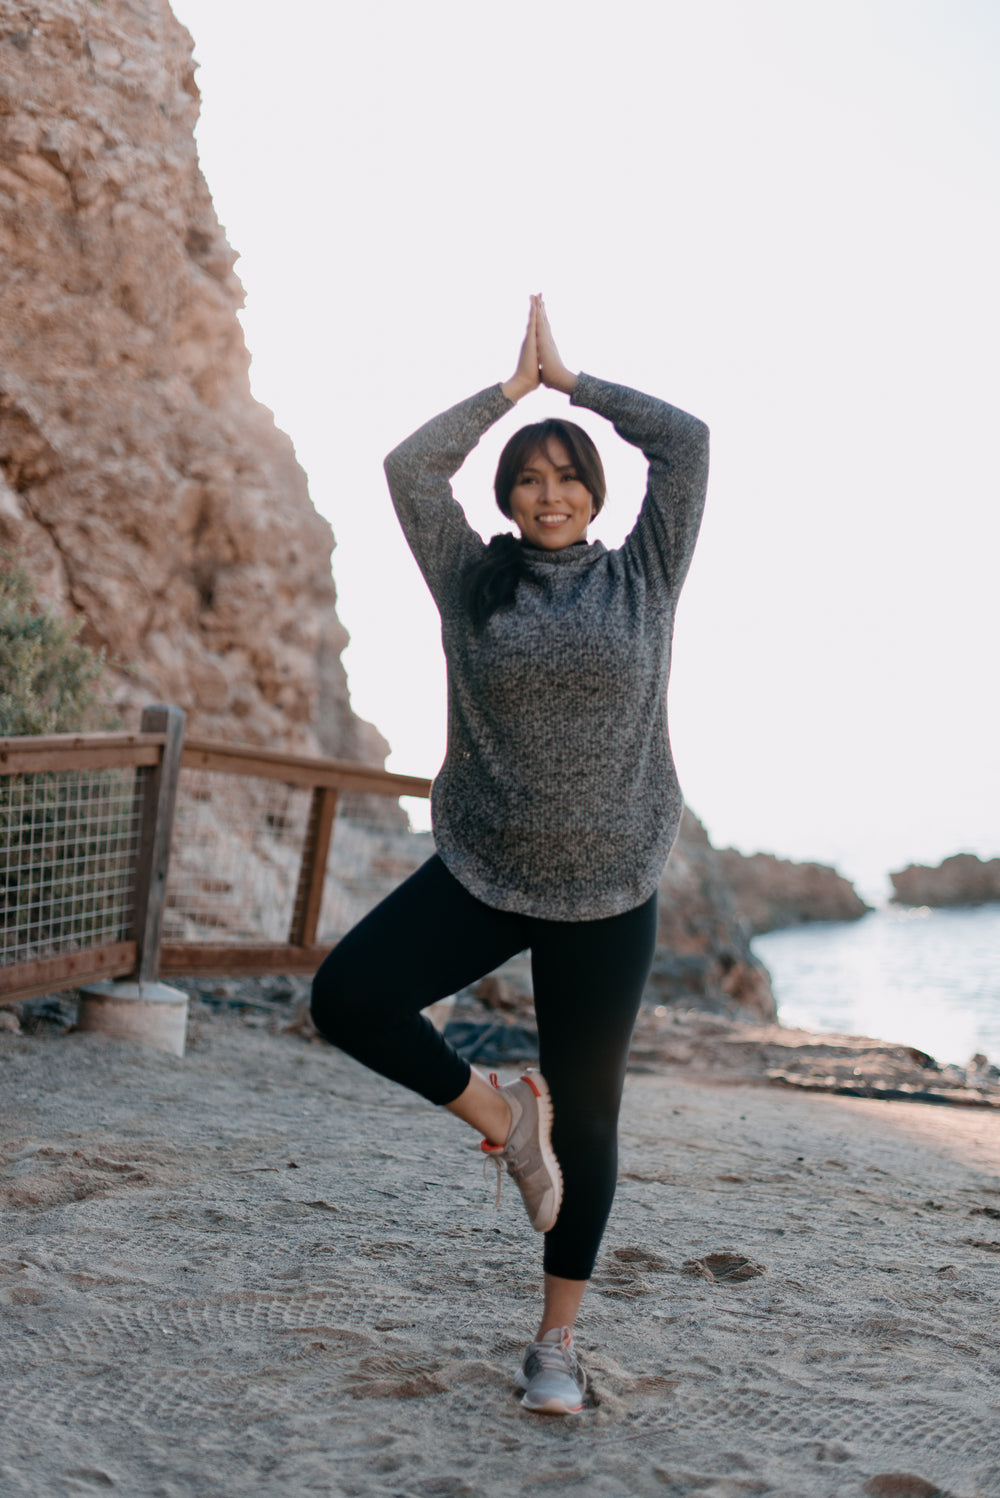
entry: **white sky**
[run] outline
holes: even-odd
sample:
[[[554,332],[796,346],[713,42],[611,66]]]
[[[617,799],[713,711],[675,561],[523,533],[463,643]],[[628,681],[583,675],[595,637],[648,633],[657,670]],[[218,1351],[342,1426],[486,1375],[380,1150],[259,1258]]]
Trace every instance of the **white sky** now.
[[[380,468],[383,453],[434,412],[512,373],[530,291],[542,290],[568,364],[650,391],[699,414],[713,429],[713,468],[705,526],[680,609],[670,698],[672,737],[684,791],[716,843],[836,862],[870,888],[882,870],[960,850],[1000,854],[1000,694],[997,689],[998,428],[1000,321],[1000,8],[991,0],[515,0],[498,7],[453,0],[273,3],[173,0],[194,38],[204,105],[198,146],[217,209],[240,259],[254,390],[293,438],[316,504],[338,535],[334,564],[353,705],[391,740],[395,768],[433,775],[444,751],[444,677],[436,614],[394,521]],[[456,486],[474,524],[487,536],[504,525],[490,499],[496,453],[516,425],[565,408],[564,398],[543,391],[490,432]],[[609,468],[609,505],[591,535],[619,545],[642,499],[643,465],[601,420],[584,413]]]

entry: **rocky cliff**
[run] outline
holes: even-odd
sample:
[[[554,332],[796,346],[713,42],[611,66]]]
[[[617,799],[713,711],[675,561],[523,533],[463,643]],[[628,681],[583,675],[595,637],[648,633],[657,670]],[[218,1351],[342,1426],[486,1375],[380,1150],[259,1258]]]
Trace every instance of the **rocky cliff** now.
[[[964,853],[951,856],[935,867],[912,865],[890,875],[894,891],[893,901],[906,905],[940,907],[960,905],[976,905],[1000,900],[1000,857],[985,861],[972,854]]]
[[[250,394],[247,353],[237,315],[243,293],[198,163],[193,133],[199,105],[190,38],[163,0],[3,0],[0,32],[0,546],[20,549],[45,602],[85,621],[82,640],[105,648],[115,667],[116,697],[130,723],[135,708],[153,698],[178,703],[191,714],[189,732],[382,763],[388,746],[375,729],[352,714],[340,653],[348,637],[337,619],[330,568],[333,534],[313,508],[290,441]]]

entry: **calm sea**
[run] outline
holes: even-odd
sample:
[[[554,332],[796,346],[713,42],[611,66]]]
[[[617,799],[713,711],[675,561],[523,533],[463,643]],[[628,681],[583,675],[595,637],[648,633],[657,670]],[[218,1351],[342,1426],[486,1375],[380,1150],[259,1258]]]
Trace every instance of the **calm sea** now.
[[[753,950],[770,971],[782,1024],[871,1036],[918,1047],[942,1062],[966,1063],[973,1053],[983,1053],[1000,1066],[1000,904],[945,910],[886,906],[853,923],[821,923],[770,933],[754,939]]]

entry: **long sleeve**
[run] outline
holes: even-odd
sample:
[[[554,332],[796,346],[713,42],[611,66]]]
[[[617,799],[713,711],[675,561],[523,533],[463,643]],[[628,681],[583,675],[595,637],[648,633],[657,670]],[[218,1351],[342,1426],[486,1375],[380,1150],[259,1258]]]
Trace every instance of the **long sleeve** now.
[[[453,495],[450,481],[484,433],[513,407],[498,384],[468,398],[423,425],[387,456],[384,466],[394,507],[412,552],[438,606],[443,607],[448,593],[469,563],[482,551],[484,543],[470,525]]]
[[[704,507],[708,475],[709,429],[701,420],[660,400],[631,389],[581,373],[571,399],[572,404],[588,407],[611,421],[621,438],[641,449],[649,462],[648,483],[639,517],[623,548],[627,562],[641,570],[651,588],[663,583],[675,599],[691,561]]]

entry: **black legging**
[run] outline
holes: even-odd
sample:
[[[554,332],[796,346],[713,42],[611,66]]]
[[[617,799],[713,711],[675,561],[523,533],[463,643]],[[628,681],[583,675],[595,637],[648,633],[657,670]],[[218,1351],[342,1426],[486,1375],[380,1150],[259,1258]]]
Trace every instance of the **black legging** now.
[[[553,1146],[563,1172],[564,1197],[557,1223],[545,1238],[544,1270],[577,1281],[590,1277],[613,1200],[617,1176],[617,1123],[630,1039],[656,941],[656,894],[632,911],[604,919],[576,922],[551,921],[504,912],[485,905],[469,893],[434,856],[362,920],[325,959],[313,983],[312,1014],[324,1037],[368,1066],[442,1106],[455,1100],[469,1084],[470,1067],[419,1012],[426,1006],[459,990],[530,947],[541,1069],[551,1091],[554,1114]]]

